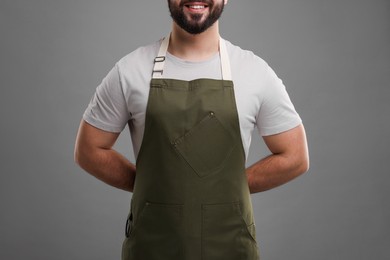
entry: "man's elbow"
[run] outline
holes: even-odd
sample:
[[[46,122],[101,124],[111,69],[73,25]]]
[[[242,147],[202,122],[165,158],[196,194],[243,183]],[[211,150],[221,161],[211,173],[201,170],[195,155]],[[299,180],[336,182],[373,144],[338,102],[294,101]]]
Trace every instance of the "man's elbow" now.
[[[306,156],[302,156],[299,161],[297,169],[298,174],[300,175],[305,173],[308,172],[308,171],[310,167],[310,161],[308,155],[304,155]]]
[[[73,156],[74,160],[75,163],[79,166],[81,166],[82,162],[82,158],[81,157],[79,148],[76,146],[74,150]]]
[[[87,159],[86,154],[87,154],[82,147],[76,145],[74,151],[74,156],[73,154],[74,160],[74,162],[80,167],[84,169]]]

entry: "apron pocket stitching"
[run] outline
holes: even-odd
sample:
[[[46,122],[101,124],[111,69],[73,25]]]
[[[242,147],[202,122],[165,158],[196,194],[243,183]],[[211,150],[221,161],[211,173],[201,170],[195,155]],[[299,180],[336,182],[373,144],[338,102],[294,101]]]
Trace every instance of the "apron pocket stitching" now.
[[[250,223],[252,224],[247,224],[247,222],[244,217],[242,213],[241,206],[242,206],[240,202],[239,204],[238,211],[241,221],[242,219],[243,224],[245,227],[247,233],[253,241],[254,242],[255,242],[257,246],[257,243],[255,233],[255,222]]]
[[[128,251],[132,257],[131,259],[156,259],[157,255],[165,259],[183,259],[183,249],[181,245],[180,234],[183,223],[183,204],[157,203],[146,201],[133,228],[132,235],[129,240]],[[141,248],[147,248],[147,251]]]
[[[219,171],[224,165],[233,150],[234,146],[231,141],[232,139],[231,135],[225,128],[215,115],[214,112],[211,112],[186,133],[182,136],[172,141],[172,144],[174,148],[178,153],[196,173],[201,178]],[[208,148],[212,145],[214,149]]]
[[[202,204],[202,225],[201,246],[202,260],[215,259],[217,253],[223,255],[218,255],[218,257],[223,257],[226,259],[243,259],[249,247],[253,248],[253,243],[250,245],[245,243],[242,236],[248,237],[248,235],[244,229],[247,229],[247,225],[241,215],[239,207],[239,201],[209,204]],[[222,250],[216,250],[216,248],[220,248]]]

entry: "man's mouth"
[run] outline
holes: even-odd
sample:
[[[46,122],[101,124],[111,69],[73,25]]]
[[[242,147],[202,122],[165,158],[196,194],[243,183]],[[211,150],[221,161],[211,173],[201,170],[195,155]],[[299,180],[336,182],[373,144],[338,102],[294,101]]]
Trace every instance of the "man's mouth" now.
[[[194,9],[202,9],[208,7],[204,5],[187,5],[187,7]]]
[[[192,12],[200,12],[206,9],[208,6],[207,4],[200,2],[195,2],[191,3],[188,3],[184,5],[187,8]]]

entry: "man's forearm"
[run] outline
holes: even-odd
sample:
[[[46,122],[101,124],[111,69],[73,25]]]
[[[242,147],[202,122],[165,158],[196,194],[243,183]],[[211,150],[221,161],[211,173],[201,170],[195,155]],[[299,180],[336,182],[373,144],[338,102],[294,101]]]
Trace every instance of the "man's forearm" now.
[[[278,154],[274,154],[269,156],[262,159],[245,170],[247,176],[250,193],[255,193],[265,191],[276,187],[286,183],[307,171],[307,167],[305,163],[300,161],[292,161],[287,157]]]
[[[136,174],[136,170],[135,165],[130,162],[122,155],[116,151],[112,149],[100,149],[78,155],[76,160],[80,167],[100,180],[114,187],[127,191],[132,192],[134,184]]]

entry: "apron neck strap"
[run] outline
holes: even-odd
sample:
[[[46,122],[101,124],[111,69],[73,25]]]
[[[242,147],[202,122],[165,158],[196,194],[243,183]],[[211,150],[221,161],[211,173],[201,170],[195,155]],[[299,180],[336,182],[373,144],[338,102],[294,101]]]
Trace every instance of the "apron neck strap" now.
[[[163,78],[163,74],[166,57],[166,53],[167,53],[170,40],[170,33],[168,36],[163,39],[157,56],[154,60],[154,66],[152,76],[153,79]],[[222,80],[232,80],[231,73],[230,63],[226,45],[225,41],[220,37],[219,42],[219,51],[221,63],[221,66]]]

